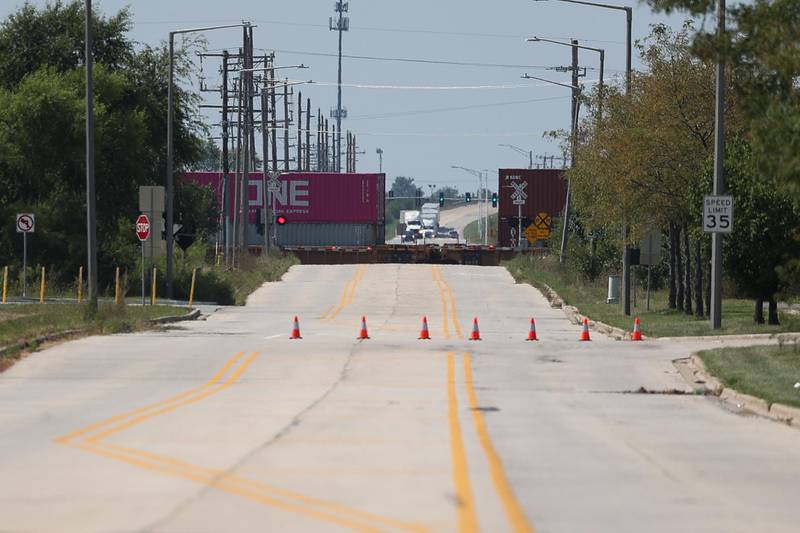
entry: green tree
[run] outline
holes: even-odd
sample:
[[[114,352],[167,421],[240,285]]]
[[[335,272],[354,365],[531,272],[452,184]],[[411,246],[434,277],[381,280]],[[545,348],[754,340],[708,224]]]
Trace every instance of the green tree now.
[[[27,3],[0,25],[0,49],[14,52],[0,54],[0,219],[7,221],[0,228],[0,257],[5,264],[21,262],[21,243],[11,227],[15,211],[34,211],[37,215],[36,246],[31,246],[32,262],[47,264],[64,281],[70,280],[85,257],[85,157],[84,152],[85,124],[82,2],[55,3],[38,10]],[[115,265],[125,264],[126,254],[120,254],[122,243],[133,242],[132,224],[138,209],[138,186],[164,184],[168,55],[164,46],[140,48],[137,52],[127,37],[128,11],[123,11],[108,19],[96,15],[97,37],[95,44],[95,132],[100,278],[111,276]],[[192,72],[187,47],[176,54],[175,139],[176,174],[192,164],[201,154],[203,128],[196,118],[197,96],[186,90],[180,81]],[[210,210],[200,214],[197,209],[184,209],[183,224],[208,231],[208,222],[216,217],[208,202],[199,203]]]

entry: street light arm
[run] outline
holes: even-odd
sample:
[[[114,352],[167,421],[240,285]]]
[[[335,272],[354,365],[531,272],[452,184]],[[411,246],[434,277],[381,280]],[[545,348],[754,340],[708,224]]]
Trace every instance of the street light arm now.
[[[558,82],[525,74],[525,75],[521,76],[522,79],[531,79],[548,83],[579,91],[582,90],[581,86],[575,86],[568,84]]]
[[[475,176],[480,178],[482,177],[482,173],[476,170],[465,167],[455,165],[451,165],[451,168],[463,170]]]
[[[593,6],[624,11],[633,12],[631,7],[614,4],[608,4],[595,2],[591,2],[584,0],[555,0],[562,2],[578,4]],[[546,0],[533,0],[536,1],[548,1]]]
[[[545,38],[540,38],[535,36],[530,38],[526,39],[527,42],[544,42],[562,45],[565,46],[576,47],[580,49],[590,50],[595,52],[604,53],[603,49],[581,45],[573,45],[573,44],[551,39]]]
[[[187,33],[209,31],[213,30],[230,28],[249,27],[258,27],[252,25],[248,22],[242,22],[244,23],[235,24],[214,26],[193,28],[174,30],[169,33],[171,37],[177,34],[183,34]]]

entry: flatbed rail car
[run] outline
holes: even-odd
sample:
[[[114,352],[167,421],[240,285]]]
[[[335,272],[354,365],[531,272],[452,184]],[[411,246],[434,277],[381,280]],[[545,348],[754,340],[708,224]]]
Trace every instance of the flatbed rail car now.
[[[369,263],[423,263],[498,266],[501,261],[513,258],[515,251],[510,248],[500,248],[492,246],[444,245],[385,245],[354,247],[327,246],[323,247],[295,246],[286,246],[281,249],[297,256],[302,264],[346,264]]]

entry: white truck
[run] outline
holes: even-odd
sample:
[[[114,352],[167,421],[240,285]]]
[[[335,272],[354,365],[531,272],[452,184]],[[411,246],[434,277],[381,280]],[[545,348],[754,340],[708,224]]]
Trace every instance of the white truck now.
[[[439,223],[439,207],[438,203],[427,203],[422,205],[420,215],[423,231],[431,231],[435,234],[438,229]]]
[[[421,229],[420,211],[416,210],[401,210],[399,214],[398,233],[403,241],[412,240],[417,236],[418,236]]]

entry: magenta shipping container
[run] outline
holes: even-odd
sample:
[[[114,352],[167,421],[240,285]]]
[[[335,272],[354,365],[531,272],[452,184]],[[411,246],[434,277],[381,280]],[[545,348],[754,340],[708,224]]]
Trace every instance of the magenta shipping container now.
[[[280,176],[280,191],[270,194],[270,202],[275,208],[274,215],[284,215],[290,223],[343,223],[382,224],[384,220],[384,206],[385,174],[350,174],[289,172]],[[256,223],[258,214],[263,207],[264,199],[262,173],[250,173],[248,192],[249,223]],[[218,201],[222,202],[222,172],[189,172],[184,175],[184,181],[210,187],[215,191]],[[230,212],[233,212],[234,180],[232,175],[229,184]]]

